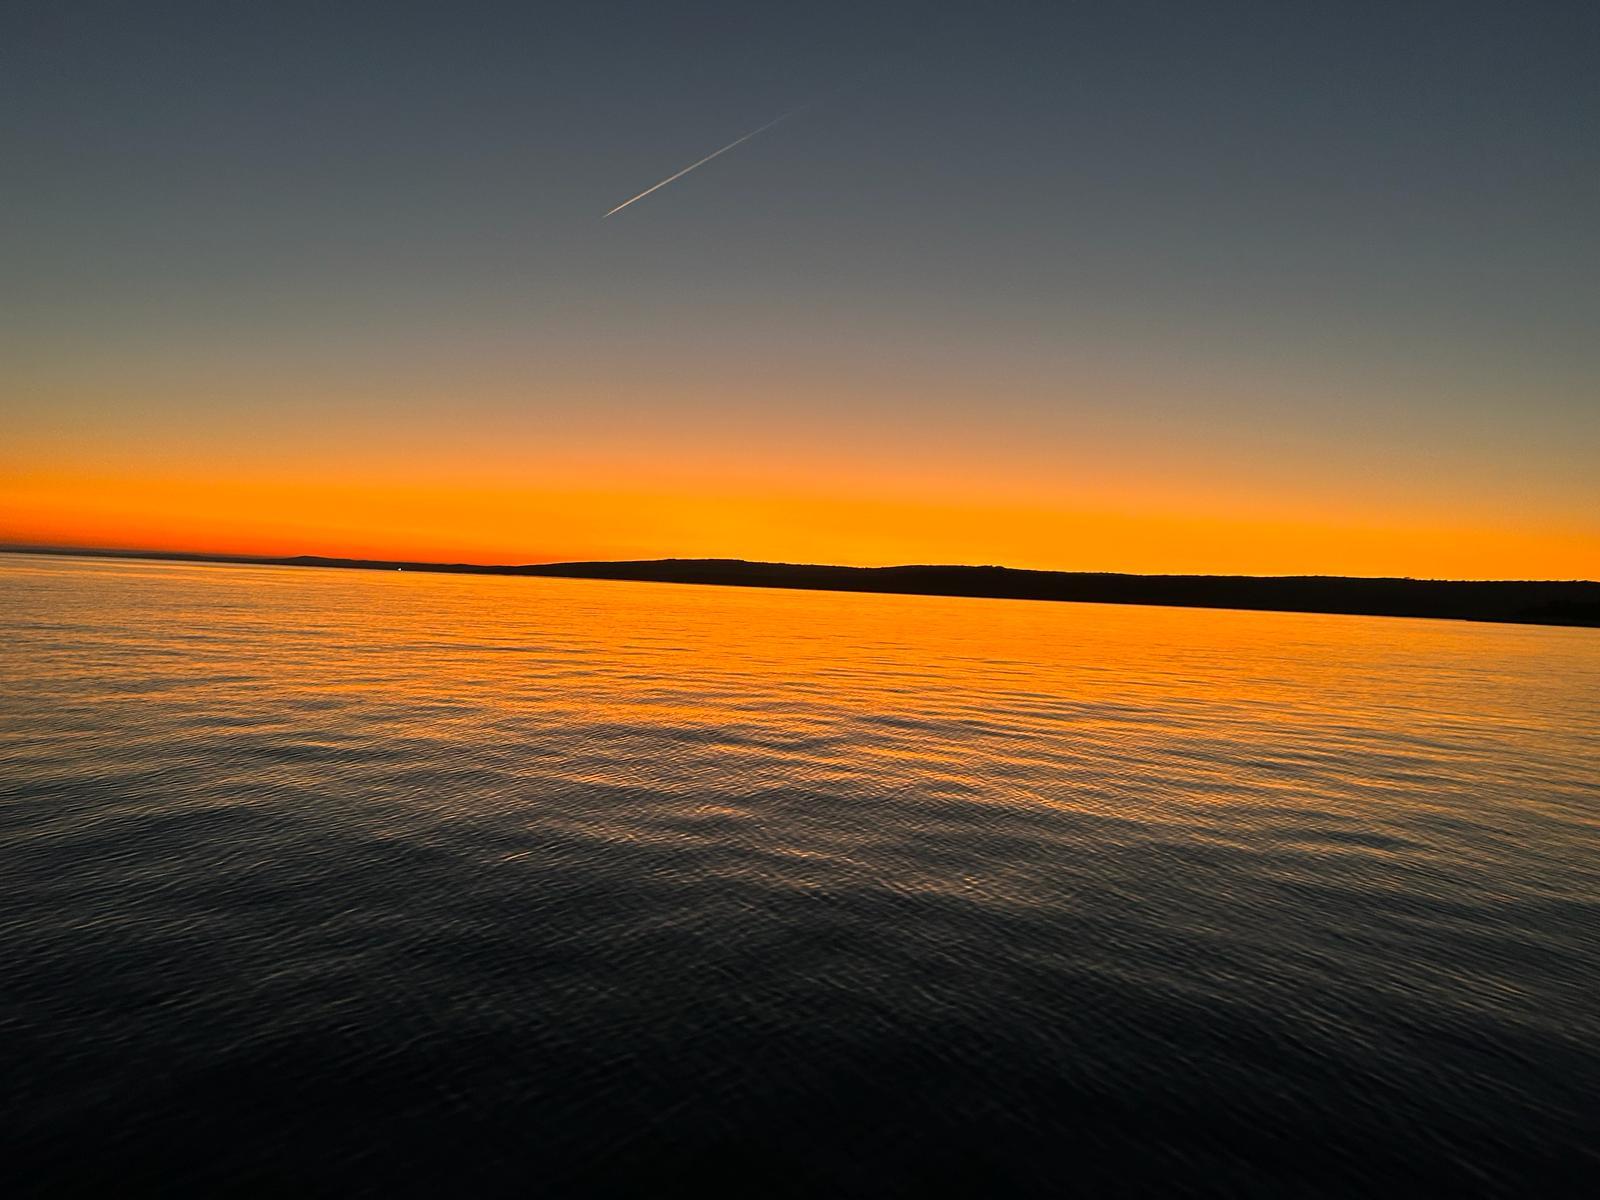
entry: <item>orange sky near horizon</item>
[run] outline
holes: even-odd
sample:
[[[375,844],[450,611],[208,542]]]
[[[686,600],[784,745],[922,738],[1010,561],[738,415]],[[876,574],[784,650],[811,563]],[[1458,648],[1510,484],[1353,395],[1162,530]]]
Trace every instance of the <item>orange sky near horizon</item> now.
[[[1403,417],[1389,396],[1393,382],[1269,371],[1261,365],[1139,358],[1130,351],[975,354],[928,370],[899,355],[887,370],[871,355],[756,361],[753,351],[714,360],[655,354],[653,374],[627,362],[596,371],[587,352],[532,368],[524,351],[439,358],[388,348],[380,361],[344,350],[338,363],[301,358],[271,371],[231,346],[126,372],[89,360],[8,371],[23,404],[0,451],[0,543],[277,556],[298,554],[492,563],[671,557],[720,557],[859,565],[938,562],[1145,573],[1329,574],[1464,578],[1600,578],[1600,515],[1583,455],[1535,423],[1508,431],[1467,387],[1448,443],[1430,421]]]
[[[980,563],[1044,569],[1177,573],[1397,575],[1440,578],[1595,578],[1600,557],[1600,528],[1499,521],[1483,513],[1408,520],[1350,509],[1330,515],[1291,505],[1251,512],[1247,502],[1174,493],[1148,497],[1141,506],[1094,503],[1091,495],[994,489],[961,499],[928,484],[871,489],[841,478],[810,489],[784,479],[696,489],[681,480],[619,477],[597,482],[552,476],[536,485],[448,476],[346,478],[317,474],[288,478],[246,472],[11,470],[0,473],[0,543],[280,556],[296,554],[490,563],[670,557],[722,557],[861,565],[905,563]]]
[[[1008,378],[952,370],[837,373],[838,363],[786,362],[763,383],[748,362],[725,359],[713,370],[664,371],[662,381],[623,368],[586,381],[577,370],[532,382],[521,360],[419,364],[394,351],[385,367],[300,362],[276,379],[228,357],[118,376],[89,367],[17,373],[27,403],[0,451],[0,542],[275,556],[298,554],[492,563],[671,557],[720,557],[859,565],[938,562],[1144,573],[1330,574],[1465,578],[1600,578],[1600,516],[1580,453],[1561,454],[1550,437],[1522,448],[1498,426],[1458,421],[1448,446],[1425,421],[1402,422],[1375,387],[1365,407],[1332,403],[1328,384],[1228,366],[1212,377],[1188,365],[1066,360]],[[1003,384],[1009,411],[972,401]]]
[[[671,557],[720,557],[859,565],[938,562],[1144,573],[1330,574],[1465,578],[1600,578],[1600,515],[1581,453],[1563,451],[1547,430],[1458,420],[1446,445],[1429,422],[1400,420],[1381,386],[1368,387],[1364,404],[1335,403],[1335,383],[1224,363],[1210,375],[1195,364],[1060,356],[1006,376],[993,356],[975,368],[874,370],[872,361],[777,362],[763,379],[748,357],[645,373],[630,364],[585,377],[581,363],[535,375],[518,355],[425,363],[390,350],[386,364],[298,362],[274,375],[235,354],[146,367],[123,377],[88,364],[12,374],[26,403],[0,451],[0,542],[275,556],[298,554],[492,563]],[[982,398],[1003,387],[1004,408]]]

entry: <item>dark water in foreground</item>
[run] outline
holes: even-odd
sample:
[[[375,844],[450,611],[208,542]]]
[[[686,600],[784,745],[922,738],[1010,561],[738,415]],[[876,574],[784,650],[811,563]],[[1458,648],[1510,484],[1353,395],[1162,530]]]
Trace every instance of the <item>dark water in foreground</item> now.
[[[1415,621],[0,556],[0,1061],[7,1193],[662,1195],[683,1188],[758,1196],[1229,1194],[1585,1194],[1600,1180],[1600,632]]]

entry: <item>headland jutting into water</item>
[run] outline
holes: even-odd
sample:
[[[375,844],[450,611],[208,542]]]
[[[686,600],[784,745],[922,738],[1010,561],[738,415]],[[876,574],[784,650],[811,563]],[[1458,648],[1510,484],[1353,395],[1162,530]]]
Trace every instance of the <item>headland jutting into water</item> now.
[[[860,567],[758,562],[734,559],[675,559],[498,565],[298,556],[282,557],[4,545],[0,551],[255,565],[546,577],[874,593],[1433,618],[1600,628],[1600,581],[1463,581],[1324,576],[1147,575],[1032,570],[990,566],[923,565]]]

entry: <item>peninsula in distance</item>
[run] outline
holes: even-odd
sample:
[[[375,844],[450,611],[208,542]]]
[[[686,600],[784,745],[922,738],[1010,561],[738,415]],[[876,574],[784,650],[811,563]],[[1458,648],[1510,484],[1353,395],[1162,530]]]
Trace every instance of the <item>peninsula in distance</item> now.
[[[7,545],[6,552],[262,565],[588,579],[891,594],[1430,618],[1600,628],[1600,582],[1585,580],[1547,581],[1473,581],[1321,576],[1150,575],[1020,569],[997,566],[917,565],[870,567],[779,563],[728,559],[669,559],[501,565],[301,556],[279,557]]]

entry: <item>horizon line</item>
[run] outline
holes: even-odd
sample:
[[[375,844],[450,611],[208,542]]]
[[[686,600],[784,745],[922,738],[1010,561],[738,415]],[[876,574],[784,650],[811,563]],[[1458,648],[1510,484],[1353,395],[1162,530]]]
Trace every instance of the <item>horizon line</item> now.
[[[327,564],[352,569],[415,567],[439,573],[503,573],[565,567],[616,567],[661,564],[718,564],[864,572],[910,570],[1000,571],[1034,575],[1111,576],[1128,579],[1241,580],[1334,580],[1436,584],[1570,584],[1600,586],[1600,580],[1578,577],[1556,578],[1454,578],[1400,575],[1356,575],[1329,573],[1143,572],[1096,569],[1015,567],[995,563],[903,562],[869,565],[801,562],[721,556],[663,556],[650,558],[530,560],[510,563],[478,563],[465,561],[367,557],[319,553],[253,554],[220,551],[94,546],[0,541],[0,553],[74,557],[110,557],[248,565],[294,565]]]

